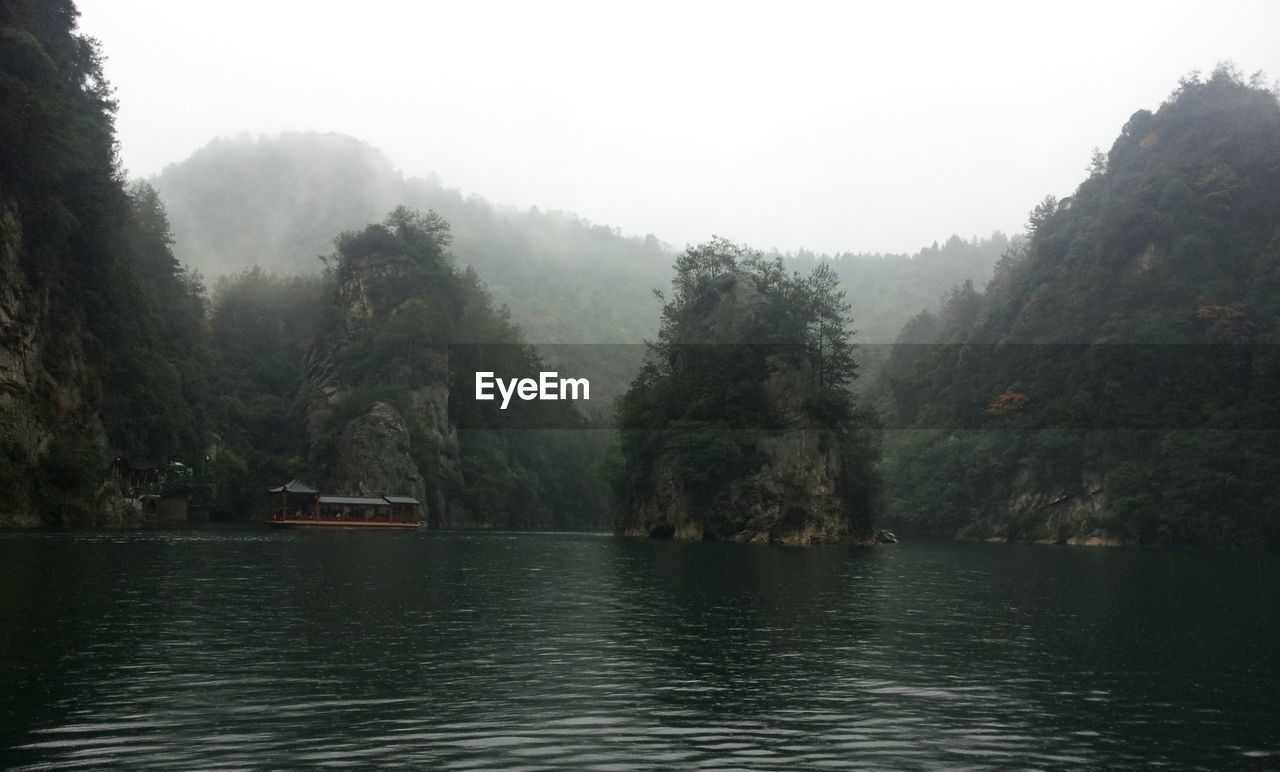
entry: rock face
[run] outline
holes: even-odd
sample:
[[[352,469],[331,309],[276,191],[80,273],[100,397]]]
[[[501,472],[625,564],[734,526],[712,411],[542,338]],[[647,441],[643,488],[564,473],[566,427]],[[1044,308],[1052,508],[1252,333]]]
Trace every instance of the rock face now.
[[[958,535],[962,538],[980,539],[990,541],[1030,542],[1048,544],[1099,546],[1116,546],[1123,542],[1105,529],[1107,498],[1105,479],[1100,474],[1088,473],[1081,478],[1079,484],[1068,489],[1042,487],[1023,475],[1016,486],[1019,492],[1010,499],[1007,517],[993,517],[976,521]]]
[[[13,207],[6,202],[0,209],[0,406],[24,399],[30,388],[36,328],[35,321],[42,315],[34,306],[36,297],[21,263],[22,233],[21,223]]]
[[[620,531],[626,535],[796,545],[826,543],[872,544],[874,540],[870,528],[857,525],[840,490],[841,459],[829,436],[824,431],[798,429],[756,438],[755,446],[764,463],[752,473],[729,483],[709,504],[682,484],[683,470],[673,469],[673,462],[665,462],[656,475],[658,485],[651,496],[626,515]]]
[[[376,495],[392,492],[405,493],[421,499],[424,494],[422,480],[410,454],[410,439],[409,430],[404,418],[395,408],[384,402],[377,402],[365,413],[348,422],[339,442],[337,467],[335,471],[335,487],[345,492]]]
[[[94,525],[127,526],[140,524],[144,518],[143,509],[139,499],[128,497],[120,489],[116,482],[108,480],[101,485],[95,495],[94,508]]]
[[[30,488],[32,472],[43,462],[56,438],[77,432],[100,447],[106,445],[100,417],[89,403],[98,386],[85,365],[83,316],[78,309],[63,307],[54,301],[48,289],[39,287],[25,259],[24,224],[12,201],[0,196],[0,453],[0,482],[5,494],[0,500],[0,525],[32,526],[43,523],[37,502]]]

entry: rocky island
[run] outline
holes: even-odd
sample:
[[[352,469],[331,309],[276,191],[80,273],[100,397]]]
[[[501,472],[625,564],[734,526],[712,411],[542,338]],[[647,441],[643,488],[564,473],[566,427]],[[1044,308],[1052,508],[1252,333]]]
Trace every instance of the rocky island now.
[[[849,309],[830,269],[822,266],[808,277],[785,273],[782,263],[720,239],[688,250],[677,259],[672,295],[663,308],[661,332],[642,371],[619,404],[622,462],[613,479],[620,506],[617,531],[629,535],[760,543],[871,543],[875,448],[866,414],[858,410],[849,387],[857,374],[847,321]]]

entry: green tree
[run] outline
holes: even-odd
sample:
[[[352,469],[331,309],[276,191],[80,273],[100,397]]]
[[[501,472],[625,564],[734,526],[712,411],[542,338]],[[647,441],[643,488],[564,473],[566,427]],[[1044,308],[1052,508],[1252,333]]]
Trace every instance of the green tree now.
[[[851,340],[854,333],[849,327],[851,306],[846,300],[846,294],[840,287],[839,277],[829,262],[823,262],[816,267],[807,279],[807,285],[804,289],[811,305],[808,326],[808,344],[813,352],[816,385],[820,388],[834,387],[845,388],[850,387],[856,377],[857,363],[854,357],[855,347]]]

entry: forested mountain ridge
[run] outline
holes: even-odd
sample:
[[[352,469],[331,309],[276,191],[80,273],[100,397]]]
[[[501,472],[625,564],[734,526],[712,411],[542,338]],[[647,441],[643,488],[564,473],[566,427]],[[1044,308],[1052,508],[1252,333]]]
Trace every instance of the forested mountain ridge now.
[[[1034,341],[1202,342],[1227,339],[1206,337],[1206,323],[1220,305],[1243,303],[1239,311],[1254,320],[1235,332],[1237,341],[1275,335],[1280,303],[1274,290],[1278,274],[1274,257],[1280,242],[1280,117],[1274,93],[1222,67],[1206,80],[1188,77],[1155,114],[1142,109],[1133,115],[1108,153],[1094,158],[1090,174],[1072,197],[1059,202],[1048,198],[1032,212],[1030,227],[1034,240],[1023,259],[1010,262],[989,294],[989,318],[977,334],[990,339]],[[1033,302],[1036,290],[1059,284],[1058,298],[1069,303],[1061,308]]]
[[[952,293],[940,315],[920,315],[903,331],[903,341],[945,345],[902,347],[887,365],[881,390],[895,424],[920,429],[889,442],[886,463],[891,519],[901,528],[980,538],[1273,547],[1280,545],[1280,493],[1272,472],[1280,453],[1274,395],[1280,392],[1280,362],[1274,345],[1280,335],[1280,108],[1275,93],[1225,67],[1204,78],[1189,76],[1156,112],[1135,112],[1108,153],[1096,155],[1089,175],[1069,199],[1046,198],[1031,214],[1028,241],[1005,258],[984,293],[965,286]]]

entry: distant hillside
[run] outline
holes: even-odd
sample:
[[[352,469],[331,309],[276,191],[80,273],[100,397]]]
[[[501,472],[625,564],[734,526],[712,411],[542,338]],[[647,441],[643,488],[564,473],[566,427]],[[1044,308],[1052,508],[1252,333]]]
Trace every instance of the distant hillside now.
[[[1096,155],[1090,175],[1069,199],[1046,198],[1031,214],[1029,241],[1004,258],[985,294],[968,285],[952,292],[940,314],[921,314],[904,331],[903,340],[946,345],[900,348],[888,365],[881,386],[892,422],[922,430],[887,446],[886,471],[898,527],[980,538],[1280,547],[1280,488],[1273,473],[1280,458],[1279,359],[1273,345],[1280,333],[1280,105],[1275,94],[1223,67],[1207,79],[1188,77],[1155,114],[1142,109],[1133,115],[1108,153]]]
[[[501,207],[445,187],[435,178],[404,178],[383,155],[364,143],[341,135],[304,133],[254,139],[246,137],[215,140],[184,161],[169,166],[152,182],[167,204],[179,257],[214,279],[255,265],[284,274],[313,274],[322,268],[318,257],[333,254],[333,240],[340,232],[362,228],[399,204],[439,214],[449,223],[453,237],[451,251],[462,265],[476,268],[499,304],[508,306],[530,340],[538,342],[637,342],[656,331],[656,303],[650,291],[666,281],[673,253],[655,238],[624,237],[614,229],[594,225],[568,214]]]
[[[290,275],[316,273],[321,267],[317,256],[333,254],[335,235],[379,219],[403,198],[406,185],[399,171],[377,150],[352,138],[333,134],[289,133],[270,140],[254,140],[247,136],[215,139],[182,162],[171,165],[150,181],[163,198],[171,221],[179,258],[213,279],[256,265]]]
[[[570,214],[503,207],[446,187],[436,178],[404,178],[380,152],[354,139],[334,134],[286,134],[274,137],[218,139],[153,179],[167,206],[179,257],[213,279],[254,265],[285,274],[313,273],[321,268],[317,256],[332,254],[332,240],[340,231],[361,228],[398,204],[436,212],[449,222],[453,236],[451,251],[462,265],[476,268],[498,304],[507,306],[529,340],[536,342],[638,342],[656,335],[659,307],[651,290],[667,288],[675,252],[653,236],[630,237]],[[861,342],[890,342],[910,315],[936,305],[945,290],[968,279],[984,284],[1008,244],[998,233],[990,239],[968,242],[956,237],[910,256],[846,254],[828,258],[804,252],[786,257],[795,269],[807,274],[820,259],[835,260],[852,307]]]
[[[997,231],[989,237],[966,240],[954,235],[942,245],[936,243],[913,254],[865,254],[843,253],[835,256],[817,255],[806,252],[787,256],[788,266],[806,274],[823,261],[830,260],[841,278],[841,284],[854,310],[854,325],[860,343],[893,343],[906,322],[920,311],[937,308],[948,291],[969,281],[981,286],[990,279],[995,265],[1016,243]]]

